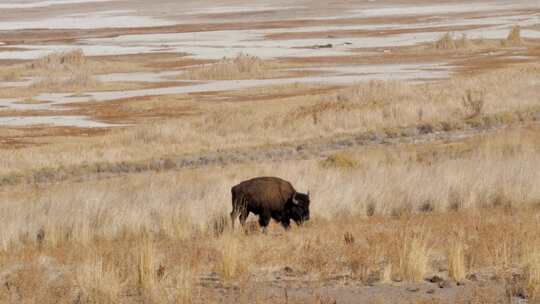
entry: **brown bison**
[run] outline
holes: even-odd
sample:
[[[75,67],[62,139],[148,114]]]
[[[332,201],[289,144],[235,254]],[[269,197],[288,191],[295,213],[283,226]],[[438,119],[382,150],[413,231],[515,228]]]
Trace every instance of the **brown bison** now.
[[[259,216],[259,223],[264,232],[271,218],[281,223],[284,228],[288,230],[291,218],[299,225],[305,221],[309,220],[310,213],[309,208],[310,201],[309,194],[305,194],[297,192],[290,183],[282,179],[275,177],[258,177],[240,183],[231,188],[233,210],[230,215],[233,229],[235,220],[239,215],[239,221],[243,227],[250,212]]]

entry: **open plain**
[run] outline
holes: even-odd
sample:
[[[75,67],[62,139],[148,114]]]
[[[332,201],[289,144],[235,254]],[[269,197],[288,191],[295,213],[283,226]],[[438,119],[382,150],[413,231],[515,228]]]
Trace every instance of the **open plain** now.
[[[540,5],[537,1],[383,0],[356,1],[134,0],[10,0],[0,3],[0,303],[471,303],[540,303]],[[255,176],[278,176],[290,181],[299,192],[311,192],[311,220],[287,230],[273,222],[266,233],[261,232],[255,216],[251,215],[245,228],[230,229],[231,186]]]

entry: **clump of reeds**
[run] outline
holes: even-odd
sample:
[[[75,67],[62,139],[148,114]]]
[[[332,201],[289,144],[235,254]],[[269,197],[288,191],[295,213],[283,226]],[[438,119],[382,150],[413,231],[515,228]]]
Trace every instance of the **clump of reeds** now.
[[[248,258],[246,255],[246,251],[242,249],[240,240],[237,235],[232,234],[228,234],[222,236],[219,247],[220,253],[219,261],[216,266],[217,266],[217,271],[223,280],[231,280],[237,278],[247,270]]]
[[[265,61],[255,56],[242,53],[233,58],[224,58],[218,62],[187,71],[183,76],[189,79],[204,80],[225,80],[255,78],[263,78],[268,76],[270,72],[269,71],[273,66],[272,62]]]
[[[462,104],[464,108],[467,113],[467,118],[474,118],[482,114],[485,102],[484,101],[484,91],[475,92],[472,90],[468,89],[465,94],[462,98]]]
[[[399,241],[400,249],[398,253],[399,262],[396,268],[393,267],[393,271],[403,280],[411,282],[418,282],[424,280],[429,264],[429,256],[431,252],[431,249],[428,243],[428,236],[427,232],[415,233],[411,231],[405,231]]]
[[[466,34],[462,34],[460,38],[454,38],[452,34],[448,32],[443,35],[436,41],[434,45],[435,49],[440,50],[446,50],[465,49],[469,48],[471,45],[471,43],[468,38]]]
[[[81,69],[72,71],[68,76],[60,76],[52,74],[32,84],[30,87],[32,90],[52,92],[70,92],[82,90],[91,88],[95,87],[99,84],[98,80],[93,76],[89,70],[85,69]]]
[[[525,251],[525,273],[526,285],[525,287],[530,298],[536,300],[540,300],[540,253],[538,245],[534,246],[526,246]]]
[[[506,39],[500,42],[504,46],[519,46],[523,45],[524,42],[521,36],[521,27],[518,25],[514,25],[511,29]]]
[[[464,242],[460,240],[453,240],[450,244],[448,251],[448,267],[449,277],[457,282],[460,282],[465,279],[466,275],[465,250],[464,246]]]
[[[441,50],[446,50],[457,49],[456,44],[451,34],[451,33],[448,32],[439,38],[435,43],[435,48]]]
[[[80,67],[87,63],[87,58],[84,53],[81,49],[77,49],[68,51],[60,52],[55,52],[37,59],[30,64],[31,69],[57,69],[73,67]]]

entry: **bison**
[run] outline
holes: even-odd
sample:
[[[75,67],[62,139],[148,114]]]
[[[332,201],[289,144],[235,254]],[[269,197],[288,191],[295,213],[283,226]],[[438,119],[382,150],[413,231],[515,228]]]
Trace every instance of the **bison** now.
[[[243,227],[250,212],[259,216],[259,223],[265,232],[271,218],[281,223],[284,228],[288,230],[291,219],[299,225],[308,220],[310,215],[309,209],[310,201],[309,194],[298,193],[289,182],[276,177],[257,177],[240,183],[231,188],[232,200],[232,212],[230,213],[233,230],[235,221],[238,216]]]

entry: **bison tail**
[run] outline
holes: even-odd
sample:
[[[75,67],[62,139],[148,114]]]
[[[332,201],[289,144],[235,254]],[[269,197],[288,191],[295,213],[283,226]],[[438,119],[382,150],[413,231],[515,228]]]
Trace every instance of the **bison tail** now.
[[[232,207],[233,209],[230,215],[231,217],[231,223],[233,230],[234,228],[234,223],[237,217],[246,213],[247,213],[247,209],[248,201],[246,197],[244,195],[235,193],[234,191],[231,191],[232,195]],[[242,221],[242,216],[241,218],[241,223]]]

